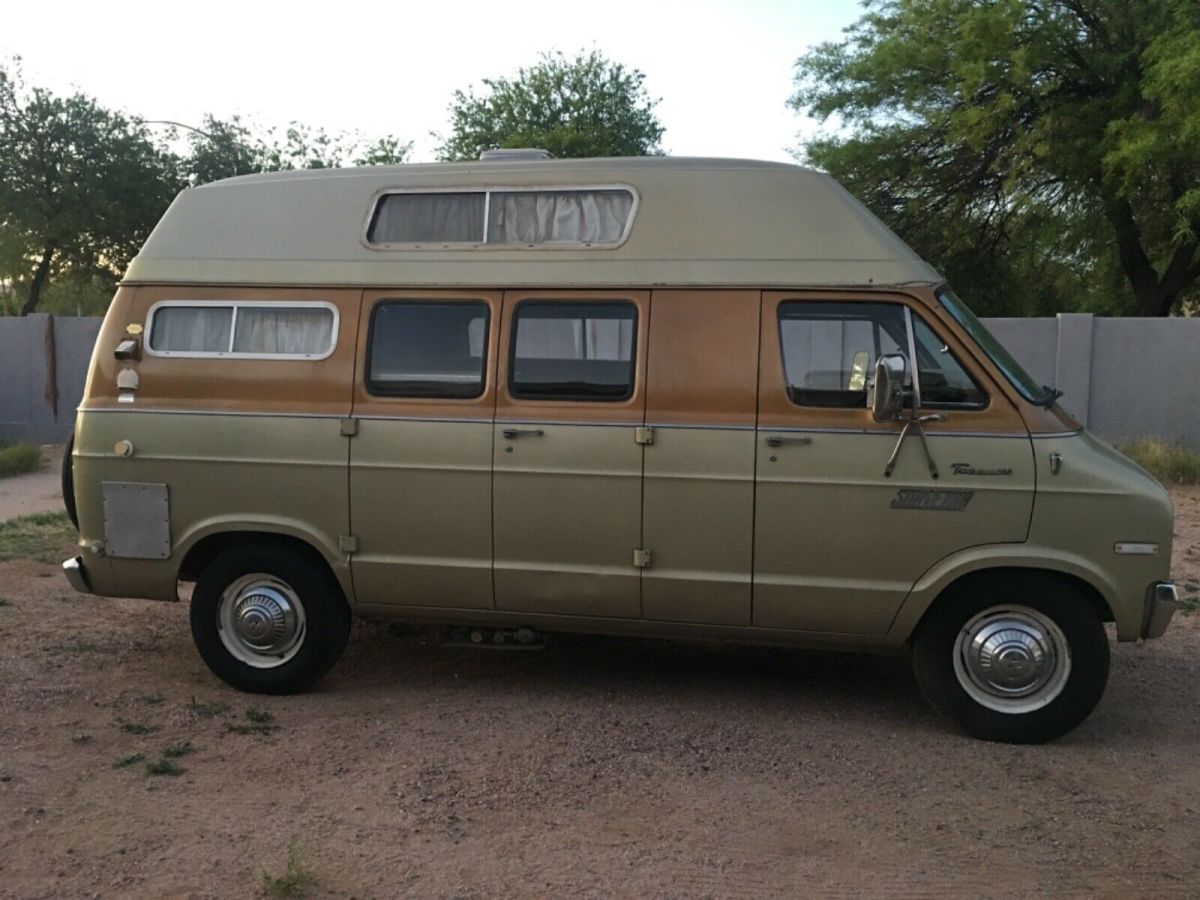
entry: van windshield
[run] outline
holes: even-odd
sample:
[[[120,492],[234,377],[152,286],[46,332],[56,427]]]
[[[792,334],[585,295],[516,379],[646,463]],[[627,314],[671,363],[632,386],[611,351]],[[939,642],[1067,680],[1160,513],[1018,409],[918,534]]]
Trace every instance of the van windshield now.
[[[937,296],[944,309],[954,318],[1003,373],[1013,386],[1027,399],[1036,404],[1048,407],[1052,405],[1059,394],[1056,390],[1038,384],[952,290],[944,286],[937,292]]]

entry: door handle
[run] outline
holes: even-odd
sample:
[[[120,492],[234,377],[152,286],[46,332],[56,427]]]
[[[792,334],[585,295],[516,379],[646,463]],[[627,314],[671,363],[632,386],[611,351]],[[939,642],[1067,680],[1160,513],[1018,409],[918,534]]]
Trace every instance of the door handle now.
[[[805,436],[789,436],[771,435],[766,438],[767,445],[773,447],[779,447],[785,444],[808,445],[812,444],[812,438]]]
[[[544,429],[521,429],[509,428],[502,431],[503,437],[508,440],[512,440],[524,436],[544,436]]]

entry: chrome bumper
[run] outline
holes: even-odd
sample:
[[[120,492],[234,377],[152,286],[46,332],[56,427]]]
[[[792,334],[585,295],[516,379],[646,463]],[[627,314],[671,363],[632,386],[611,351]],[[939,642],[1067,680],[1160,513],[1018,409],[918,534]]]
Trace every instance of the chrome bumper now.
[[[69,583],[77,592],[87,594],[93,593],[86,574],[81,556],[77,556],[62,563],[62,569]]]
[[[1147,591],[1146,606],[1142,630],[1142,637],[1148,639],[1159,638],[1164,634],[1175,612],[1180,605],[1176,588],[1172,582],[1159,582],[1151,585]]]

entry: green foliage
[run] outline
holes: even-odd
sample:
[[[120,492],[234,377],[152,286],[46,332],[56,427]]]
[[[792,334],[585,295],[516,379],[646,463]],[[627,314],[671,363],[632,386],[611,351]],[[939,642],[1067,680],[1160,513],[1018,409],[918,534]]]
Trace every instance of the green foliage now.
[[[272,876],[264,871],[262,878],[261,893],[264,897],[285,900],[304,896],[315,881],[314,873],[303,863],[298,845],[293,841],[288,850],[287,866],[283,876]]]
[[[256,706],[246,708],[245,714],[246,722],[227,723],[226,727],[229,732],[244,735],[256,734],[267,735],[276,731],[278,727],[273,721],[273,714]]]
[[[42,455],[39,446],[24,442],[8,442],[0,441],[0,478],[36,472],[42,468]]]
[[[166,759],[175,759],[192,753],[196,750],[190,741],[185,740],[176,742],[166,747],[162,752],[162,757]]]
[[[21,558],[29,558],[48,563],[56,562],[70,552],[76,538],[76,532],[65,512],[52,513],[37,513],[0,522],[0,562]]]
[[[806,145],[804,157],[841,180],[919,252],[940,268],[986,314],[1036,314],[1067,310],[1164,315],[1194,302],[1200,269],[1200,5],[1192,0],[882,0],[870,4],[841,42],[822,44],[798,60],[793,108],[834,120],[841,128]]]
[[[155,776],[169,776],[176,777],[183,774],[187,771],[165,756],[146,764],[145,770],[148,775]]]
[[[103,314],[121,275],[175,195],[183,188],[237,175],[289,169],[403,163],[412,146],[391,135],[369,140],[358,134],[336,134],[294,122],[281,132],[253,130],[236,115],[225,121],[206,114],[199,129],[172,122],[152,123],[102,107],[95,99],[79,92],[64,97],[24,83],[17,61],[7,67],[0,65],[0,314],[25,314],[39,309],[61,314]],[[182,131],[187,133],[188,153],[179,157],[168,145]],[[170,130],[151,131],[149,124],[168,124]]]
[[[189,713],[196,718],[212,718],[226,712],[229,708],[229,704],[218,702],[208,702],[200,701],[193,695],[186,707]]]
[[[611,61],[595,50],[568,60],[563,54],[546,54],[536,66],[520,69],[516,78],[484,79],[485,93],[456,91],[452,105],[452,135],[438,151],[444,160],[473,160],[486,149],[528,147],[544,148],[560,158],[647,155],[662,153],[659,143],[664,130],[653,110],[658,101],[650,98],[645,90],[643,73]]]
[[[113,768],[126,768],[136,764],[145,759],[145,754],[140,752],[136,752],[118,758],[113,764]]]
[[[143,124],[103,107],[81,92],[63,98],[40,88],[26,89],[19,72],[0,69],[0,229],[3,233],[0,277],[17,285],[24,296],[21,313],[35,311],[44,285],[54,276],[118,278],[181,185],[174,158],[153,140]]]
[[[1164,484],[1200,484],[1200,452],[1190,449],[1181,443],[1157,437],[1145,437],[1120,445],[1119,450]]]
[[[400,164],[405,161],[413,145],[388,134],[369,142],[360,135],[332,135],[324,129],[293,122],[281,134],[273,131],[255,131],[237,115],[225,121],[206,114],[200,127],[188,132],[189,154],[179,162],[188,184],[197,185],[233,176],[281,170],[331,168],[349,164],[360,166]]]

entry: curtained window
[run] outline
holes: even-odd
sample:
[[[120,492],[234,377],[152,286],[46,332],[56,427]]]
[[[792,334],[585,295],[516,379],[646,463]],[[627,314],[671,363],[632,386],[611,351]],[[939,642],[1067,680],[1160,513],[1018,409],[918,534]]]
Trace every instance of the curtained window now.
[[[332,308],[315,304],[296,305],[216,304],[198,305],[163,305],[153,311],[148,345],[151,352],[170,355],[203,356],[210,355],[321,358],[331,352],[335,343],[335,316]]]
[[[621,188],[600,188],[596,189],[467,191],[387,194],[378,201],[368,232],[368,241],[377,244],[448,244],[601,246],[617,244],[624,237],[632,217],[634,201],[631,191]]]

